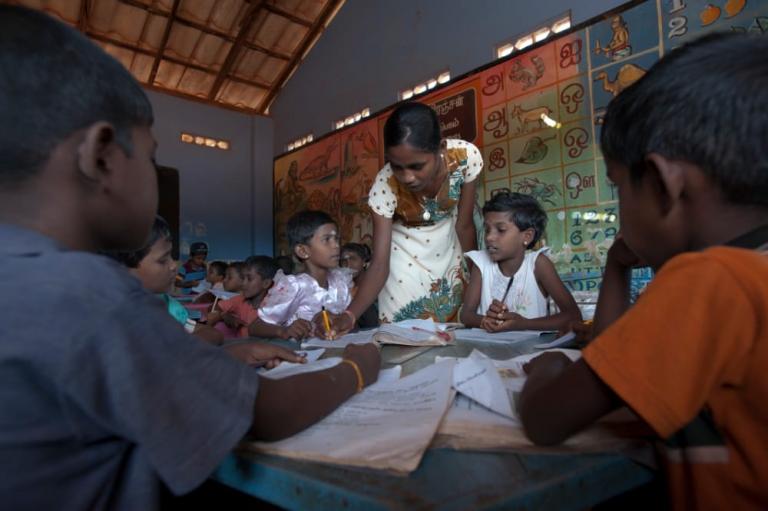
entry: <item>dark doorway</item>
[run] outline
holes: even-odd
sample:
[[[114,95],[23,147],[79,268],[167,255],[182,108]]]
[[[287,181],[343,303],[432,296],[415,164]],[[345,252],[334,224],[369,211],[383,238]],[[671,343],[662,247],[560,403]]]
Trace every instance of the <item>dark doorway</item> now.
[[[180,213],[179,190],[179,173],[177,169],[163,166],[156,166],[159,194],[158,214],[164,218],[168,223],[170,227],[173,240],[172,256],[175,260],[179,260],[179,217]]]

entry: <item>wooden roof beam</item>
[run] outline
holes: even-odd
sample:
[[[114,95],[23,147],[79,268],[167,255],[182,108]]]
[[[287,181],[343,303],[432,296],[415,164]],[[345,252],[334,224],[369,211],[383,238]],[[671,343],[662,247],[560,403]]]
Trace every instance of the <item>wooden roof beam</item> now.
[[[254,21],[264,1],[261,1],[251,4],[250,9],[243,17],[239,31],[233,43],[210,91],[208,97],[209,101],[215,101],[217,95],[234,64],[243,46],[242,44],[245,40],[252,27]]]
[[[168,16],[161,43],[157,51],[156,57],[148,78],[148,83],[153,84],[169,38],[172,28],[181,0],[174,0],[171,11],[169,16]]]
[[[274,99],[298,66],[311,45],[315,43],[317,39],[324,29],[326,24],[332,15],[334,15],[344,0],[329,0],[320,15],[305,36],[291,60],[278,77],[263,100],[258,110],[260,114],[264,115]]]
[[[308,28],[312,27],[312,22],[299,17],[280,8],[274,5],[270,4],[266,4],[262,7],[266,10],[274,14],[287,19],[294,23],[301,25]]]

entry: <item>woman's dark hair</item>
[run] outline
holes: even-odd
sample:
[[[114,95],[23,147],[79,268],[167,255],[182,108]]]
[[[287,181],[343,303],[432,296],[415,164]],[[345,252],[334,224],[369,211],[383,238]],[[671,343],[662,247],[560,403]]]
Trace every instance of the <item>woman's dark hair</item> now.
[[[152,246],[159,240],[163,239],[170,240],[171,236],[170,228],[168,224],[159,214],[155,219],[153,223],[149,238],[142,248],[132,251],[113,251],[103,252],[103,254],[119,262],[129,268],[137,268],[141,261],[150,251]]]
[[[368,245],[359,243],[350,242],[343,245],[341,249],[343,253],[343,251],[350,251],[356,253],[365,263],[370,262],[371,258],[371,250]]]
[[[482,210],[484,214],[490,212],[504,212],[508,213],[510,219],[520,231],[524,231],[530,228],[534,229],[534,236],[527,248],[533,248],[545,231],[547,220],[547,216],[537,200],[532,196],[514,192],[506,191],[502,191],[494,194],[490,200],[485,203]]]
[[[440,125],[436,112],[429,106],[415,102],[409,102],[401,105],[394,110],[387,120],[384,127],[384,138],[385,148],[393,147],[406,143],[418,150],[424,152],[435,153],[439,150],[441,141]]]

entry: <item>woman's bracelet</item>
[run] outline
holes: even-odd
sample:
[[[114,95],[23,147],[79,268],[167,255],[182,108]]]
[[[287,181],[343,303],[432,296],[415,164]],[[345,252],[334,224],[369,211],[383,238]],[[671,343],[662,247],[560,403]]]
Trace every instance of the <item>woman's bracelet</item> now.
[[[355,372],[357,377],[357,387],[356,392],[359,393],[363,390],[364,386],[364,381],[361,370],[356,362],[350,359],[342,359],[342,363],[345,363],[351,366]]]
[[[357,319],[353,312],[348,309],[345,309],[342,314],[343,314],[350,315],[348,316],[352,319],[353,327],[356,323]]]

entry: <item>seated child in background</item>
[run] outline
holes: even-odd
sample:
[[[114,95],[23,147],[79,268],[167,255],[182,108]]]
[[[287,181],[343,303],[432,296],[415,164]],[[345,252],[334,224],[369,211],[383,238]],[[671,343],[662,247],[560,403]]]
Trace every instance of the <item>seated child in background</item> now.
[[[371,250],[366,244],[356,243],[347,243],[342,246],[341,253],[340,266],[348,268],[354,272],[353,275],[355,286],[352,290],[352,296],[354,297],[360,277],[367,268],[371,259]],[[357,319],[357,326],[360,328],[371,328],[379,326],[378,310],[377,303],[375,302]]]
[[[220,333],[209,327],[197,323],[189,317],[189,312],[176,300],[167,294],[172,287],[176,273],[176,265],[171,256],[172,245],[170,229],[166,221],[158,215],[153,224],[149,240],[145,246],[136,251],[116,252],[105,252],[105,254],[126,266],[130,273],[140,280],[144,288],[148,291],[155,294],[166,303],[167,310],[171,316],[184,326],[187,331],[213,344],[220,344],[224,337]]]
[[[557,330],[562,326],[581,319],[581,314],[575,300],[563,284],[552,263],[544,253],[548,248],[532,250],[545,231],[547,216],[537,201],[532,196],[506,191],[494,195],[483,207],[486,250],[469,252],[465,254],[473,263],[461,313],[461,320],[466,326],[482,328],[489,332],[513,330]],[[552,297],[561,312],[548,316],[547,296]]]
[[[229,264],[226,271],[225,277],[222,283],[224,291],[232,293],[238,293],[242,291],[244,275],[244,262],[234,262]]]
[[[225,322],[226,326],[237,331],[238,337],[248,337],[248,327],[258,316],[258,308],[272,284],[274,276],[278,269],[273,259],[267,256],[250,256],[243,264],[244,279],[241,294],[230,299],[218,301],[217,309],[209,314],[207,322],[209,326],[213,327],[220,321]]]
[[[600,140],[609,178],[618,188],[622,237],[609,250],[595,318],[595,338],[584,350],[582,359],[573,363],[551,352],[528,363],[528,378],[520,396],[518,410],[528,436],[537,444],[557,444],[621,405],[628,405],[658,434],[672,509],[768,509],[768,372],[768,164],[765,142],[768,138],[768,37],[733,33],[707,35],[665,54],[645,75],[614,98],[607,108]],[[628,309],[630,268],[641,260],[659,271],[635,304]]]
[[[331,217],[324,212],[307,210],[297,213],[288,220],[287,231],[289,244],[296,257],[304,263],[307,272],[294,275],[285,275],[279,270],[276,275],[274,284],[260,307],[258,319],[250,324],[249,331],[252,336],[268,338],[301,339],[311,336],[315,330],[313,323],[323,325],[321,311],[324,306],[329,313],[343,314],[351,300],[351,289],[353,285],[352,271],[339,267],[340,251],[339,237],[337,225]]]
[[[223,283],[228,266],[227,262],[219,261],[214,261],[209,264],[205,281],[210,285],[209,288],[215,290],[224,290]]]
[[[294,273],[294,266],[293,257],[286,255],[282,255],[275,258],[275,262],[285,275],[290,275]]]
[[[205,261],[208,253],[208,247],[206,243],[202,242],[195,242],[190,245],[189,259],[182,265],[178,268],[178,272],[175,284],[181,294],[191,294],[193,288],[199,285],[205,279],[207,272]]]

